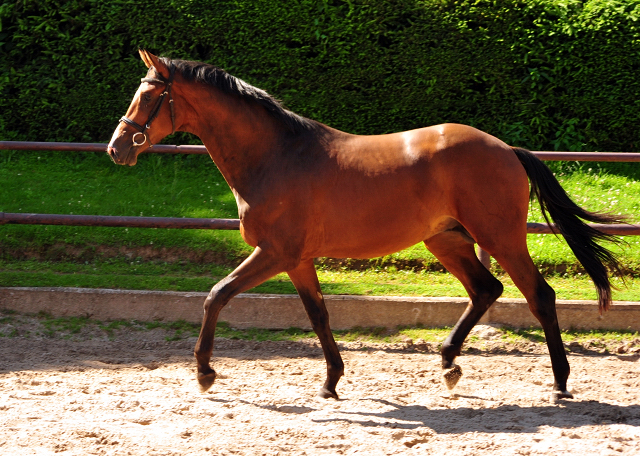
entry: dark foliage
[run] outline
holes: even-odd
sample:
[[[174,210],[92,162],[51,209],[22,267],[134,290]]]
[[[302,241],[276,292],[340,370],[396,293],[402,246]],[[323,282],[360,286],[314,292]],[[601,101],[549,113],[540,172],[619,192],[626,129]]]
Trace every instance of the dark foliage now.
[[[0,5],[0,139],[106,142],[129,102],[145,70],[136,53],[139,46],[168,57],[210,62],[282,99],[294,112],[349,132],[367,134],[404,130],[444,122],[458,122],[476,126],[516,145],[532,149],[640,151],[640,80],[637,76],[640,65],[640,0],[359,0],[241,1],[219,0],[109,0],[16,0]],[[180,142],[194,140],[182,136],[169,141]]]
[[[177,72],[188,81],[194,81],[208,84],[221,90],[226,93],[234,94],[246,100],[257,103],[281,121],[294,133],[312,129],[317,123],[305,118],[285,109],[279,101],[263,90],[255,87],[215,66],[201,62],[162,58],[165,65],[175,68]]]

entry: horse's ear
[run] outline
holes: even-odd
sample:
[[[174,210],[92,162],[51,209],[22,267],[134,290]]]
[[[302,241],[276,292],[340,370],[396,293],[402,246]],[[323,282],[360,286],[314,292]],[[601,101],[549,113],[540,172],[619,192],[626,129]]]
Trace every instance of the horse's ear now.
[[[168,78],[170,74],[170,71],[166,65],[156,56],[145,50],[140,49],[139,52],[141,58],[147,67],[148,68],[154,67],[156,71],[162,75],[163,77]]]
[[[152,55],[152,54],[145,50],[141,49],[139,49],[139,54],[142,60],[145,64],[147,68],[149,68],[154,65],[153,64],[152,57],[156,57]]]

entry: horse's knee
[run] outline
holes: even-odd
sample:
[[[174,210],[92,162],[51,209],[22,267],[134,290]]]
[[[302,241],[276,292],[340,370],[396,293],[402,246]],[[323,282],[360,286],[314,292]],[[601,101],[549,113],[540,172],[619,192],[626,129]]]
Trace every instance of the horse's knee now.
[[[210,314],[212,312],[217,312],[227,303],[231,296],[233,291],[226,281],[225,279],[224,279],[214,286],[205,300],[203,305],[203,309],[206,315]]]
[[[209,313],[213,304],[214,300],[211,295],[210,293],[209,295],[205,300],[203,304],[203,310],[205,314],[205,315]]]
[[[217,318],[217,316],[222,307],[219,301],[210,296],[205,299],[203,304],[204,322],[210,321],[211,318]]]

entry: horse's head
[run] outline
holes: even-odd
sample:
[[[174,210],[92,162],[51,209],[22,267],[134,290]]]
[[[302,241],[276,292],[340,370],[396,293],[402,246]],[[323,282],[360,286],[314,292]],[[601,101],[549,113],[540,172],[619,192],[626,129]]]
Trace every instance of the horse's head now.
[[[171,91],[173,80],[173,69],[169,68],[161,59],[146,51],[140,49],[140,55],[145,64],[149,69],[145,78],[141,79],[141,84],[132,101],[125,116],[120,119],[120,123],[116,129],[108,146],[107,152],[115,164],[135,165],[139,154],[168,135],[175,131],[175,118]]]

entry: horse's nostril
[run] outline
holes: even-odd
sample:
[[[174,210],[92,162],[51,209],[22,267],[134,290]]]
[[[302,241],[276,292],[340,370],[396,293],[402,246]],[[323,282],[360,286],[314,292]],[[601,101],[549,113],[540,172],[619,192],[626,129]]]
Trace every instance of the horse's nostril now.
[[[110,157],[114,163],[115,163],[118,158],[118,154],[116,149],[113,147],[109,146],[107,149],[107,152]]]

